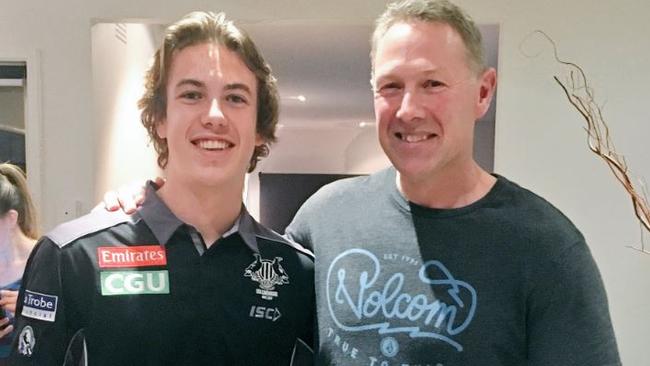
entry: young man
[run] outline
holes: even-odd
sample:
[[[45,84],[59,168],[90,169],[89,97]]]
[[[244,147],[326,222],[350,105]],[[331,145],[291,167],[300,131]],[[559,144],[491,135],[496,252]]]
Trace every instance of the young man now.
[[[14,365],[289,365],[296,343],[312,343],[314,318],[313,263],[311,253],[257,224],[242,205],[244,177],[267,152],[268,144],[274,140],[278,101],[273,75],[250,38],[221,14],[195,12],[169,27],[146,79],[146,92],[139,104],[142,109],[142,121],[153,141],[168,181],[158,191],[150,184],[142,207],[132,216],[100,211],[60,226],[40,240],[29,261],[20,298],[13,354]]]
[[[289,237],[313,249],[316,257],[316,286],[320,343],[318,361],[323,364],[350,365],[424,365],[437,366],[480,365],[620,365],[602,280],[582,235],[563,214],[545,200],[501,176],[492,175],[480,168],[473,158],[474,123],[487,111],[495,89],[496,72],[484,65],[480,33],[472,21],[460,8],[444,0],[408,0],[390,5],[378,21],[372,40],[372,78],[379,142],[394,166],[370,176],[343,180],[324,187],[304,204],[287,230]]]

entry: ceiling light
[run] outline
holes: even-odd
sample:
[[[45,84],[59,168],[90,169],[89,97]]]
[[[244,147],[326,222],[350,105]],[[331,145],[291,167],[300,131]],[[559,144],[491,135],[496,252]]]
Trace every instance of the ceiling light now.
[[[301,94],[302,95],[289,96],[285,98],[291,100],[296,100],[302,103],[304,103],[306,102],[306,98],[305,96]]]

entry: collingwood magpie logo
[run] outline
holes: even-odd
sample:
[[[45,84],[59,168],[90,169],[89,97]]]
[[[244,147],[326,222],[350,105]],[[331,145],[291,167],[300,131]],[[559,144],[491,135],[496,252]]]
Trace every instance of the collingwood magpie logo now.
[[[31,326],[25,326],[21,332],[18,337],[19,338],[18,343],[18,352],[24,356],[31,357],[33,353],[36,342],[35,335],[34,337],[34,332]]]
[[[283,259],[282,257],[276,257],[272,260],[262,259],[260,255],[255,253],[255,261],[246,268],[244,274],[245,277],[250,277],[252,281],[258,282],[260,288],[256,289],[256,293],[266,300],[271,300],[279,295],[275,290],[275,286],[286,284],[289,284],[289,277],[280,263]]]

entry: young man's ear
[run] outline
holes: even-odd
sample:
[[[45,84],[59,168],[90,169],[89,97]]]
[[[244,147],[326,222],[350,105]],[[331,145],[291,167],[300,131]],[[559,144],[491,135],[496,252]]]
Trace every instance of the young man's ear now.
[[[260,134],[256,133],[255,144],[255,146],[259,146],[263,145],[266,141],[265,140]]]
[[[476,106],[476,116],[475,116],[477,120],[484,116],[488,110],[496,88],[497,79],[496,74],[496,70],[493,68],[489,68],[479,76],[478,82],[479,84],[479,89],[477,101]]]
[[[161,120],[156,122],[156,132],[159,138],[164,139],[168,138],[167,137],[166,132],[166,123],[165,119],[163,119]]]

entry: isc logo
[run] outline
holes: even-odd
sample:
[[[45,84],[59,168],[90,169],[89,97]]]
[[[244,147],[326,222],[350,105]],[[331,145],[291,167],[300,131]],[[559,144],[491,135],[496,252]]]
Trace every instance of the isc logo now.
[[[274,322],[280,318],[281,316],[279,309],[275,308],[269,308],[262,306],[255,306],[255,305],[251,307],[249,315],[250,317],[266,319],[270,320]]]
[[[169,279],[167,270],[161,270],[159,271],[105,271],[100,274],[102,296],[118,295],[162,294],[169,294]]]

